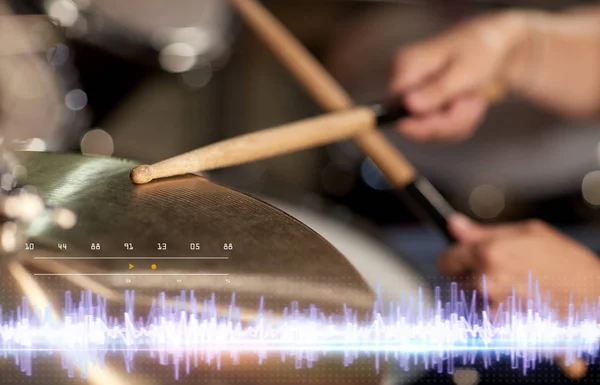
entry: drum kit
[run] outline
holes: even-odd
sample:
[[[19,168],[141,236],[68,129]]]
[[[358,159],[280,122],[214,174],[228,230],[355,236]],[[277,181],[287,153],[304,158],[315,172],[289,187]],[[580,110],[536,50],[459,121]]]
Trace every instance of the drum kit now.
[[[149,170],[132,160],[43,151],[65,149],[86,123],[86,97],[68,66],[68,46],[59,39],[48,39],[15,57],[19,44],[7,44],[0,33],[0,47],[11,55],[0,55],[0,113],[22,105],[29,110],[2,116],[1,186],[0,271],[0,381],[4,384],[207,384],[409,384],[423,375],[423,366],[379,359],[379,353],[357,354],[362,346],[325,346],[321,336],[342,324],[348,334],[359,321],[376,325],[380,307],[405,296],[427,310],[440,298],[412,265],[360,230],[327,216],[280,201],[255,198],[213,181],[210,173],[188,173],[185,162],[149,183],[131,170]],[[147,1],[139,14],[132,2],[108,0],[32,0],[12,5],[43,11],[66,27],[66,35],[139,59],[153,58],[166,71],[184,72],[207,63],[214,67],[226,60],[232,36],[232,15],[235,8],[324,108],[333,112],[351,109],[352,101],[302,48],[272,17],[252,0],[230,0],[231,9],[221,0],[163,2]],[[402,189],[443,226],[450,207],[375,128],[356,138],[357,143],[396,187]],[[283,348],[268,350],[269,337],[281,332]],[[3,67],[17,68],[22,61],[20,76],[9,77]],[[55,24],[40,18],[53,33],[41,34],[60,37]],[[28,35],[25,23],[15,23],[21,37]],[[312,347],[306,351],[285,342],[289,340]],[[47,344],[33,346],[31,335]],[[374,111],[360,110],[368,121]],[[190,341],[205,341],[200,350]],[[44,121],[23,121],[29,115]],[[124,29],[129,39],[118,39]],[[229,345],[223,351],[224,334]],[[35,110],[45,100],[46,108]],[[27,114],[33,110],[47,114]]]
[[[403,263],[380,243],[338,221],[279,202],[267,203],[211,181],[210,174],[180,176],[137,186],[130,181],[130,172],[139,164],[124,159],[46,152],[42,150],[59,150],[80,133],[85,103],[69,107],[67,78],[54,70],[65,67],[49,65],[32,65],[38,77],[45,75],[45,83],[20,72],[22,79],[46,85],[45,93],[25,100],[45,100],[53,120],[42,114],[32,114],[45,122],[26,122],[39,131],[10,130],[25,123],[18,119],[4,120],[1,182],[4,219],[0,239],[2,250],[0,312],[2,322],[22,322],[29,306],[39,319],[60,318],[61,313],[77,317],[70,299],[82,293],[81,311],[104,311],[117,316],[125,311],[149,314],[161,298],[170,306],[183,306],[171,298],[192,292],[204,303],[203,311],[236,313],[244,322],[265,314],[285,314],[294,303],[301,307],[313,306],[324,314],[342,314],[349,309],[363,315],[373,311],[375,300],[394,301],[400,293],[420,294],[426,306],[433,297],[415,269]],[[400,383],[417,375],[420,368],[398,374],[391,364],[374,371],[372,357],[357,357],[350,366],[336,355],[322,357],[309,369],[278,358],[259,359],[243,355],[219,358],[219,369],[209,360],[177,377],[180,384],[261,384],[265,383],[362,384]],[[2,384],[60,384],[69,383],[114,384],[173,384],[174,362],[140,354],[134,358],[120,351],[99,364],[92,359],[82,362],[80,351],[32,356],[4,349],[5,358],[13,357],[15,362],[0,359],[0,375]],[[194,20],[165,21],[160,35],[150,21],[159,19],[116,10],[131,4],[126,1],[70,1],[25,2],[43,8],[52,16],[68,20],[71,4],[79,14],[70,26],[79,29],[84,15],[91,29],[102,24],[104,36],[115,36],[108,26],[129,24],[138,40],[158,51],[178,43],[170,38],[182,35]],[[210,40],[201,51],[199,39],[192,56],[216,62],[226,53],[228,35],[217,20],[227,20],[228,10],[221,1],[202,1],[169,8],[197,6],[218,14],[220,18],[205,17],[212,29],[203,30]],[[56,61],[68,46],[58,41],[46,42],[30,59],[39,60],[40,52],[54,53]],[[18,88],[13,87],[0,93],[0,101],[10,101]],[[161,1],[143,7],[148,13],[160,15]],[[0,87],[11,86],[2,75],[8,72],[0,70]],[[91,33],[90,42],[111,43]],[[22,304],[13,315],[8,313]]]

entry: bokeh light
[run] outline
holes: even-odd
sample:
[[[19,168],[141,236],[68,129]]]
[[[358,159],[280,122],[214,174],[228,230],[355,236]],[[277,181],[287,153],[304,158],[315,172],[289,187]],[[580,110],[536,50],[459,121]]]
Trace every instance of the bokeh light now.
[[[71,0],[51,0],[46,2],[46,9],[49,16],[59,21],[62,26],[69,27],[74,25],[77,20],[79,16],[79,11],[77,5]]]
[[[65,230],[70,229],[75,226],[77,221],[77,217],[75,213],[70,210],[63,208],[57,208],[52,211],[52,217],[55,223],[60,227]]]
[[[111,156],[114,151],[114,142],[112,137],[109,133],[102,129],[98,128],[89,131],[84,135],[80,143],[81,153],[87,155],[94,155]]]
[[[473,189],[469,197],[469,205],[472,212],[481,219],[491,219],[496,217],[504,210],[506,203],[505,194],[500,187],[490,184],[482,184]]]
[[[582,186],[582,195],[586,202],[593,206],[600,206],[600,171],[592,171],[585,175],[583,179]]]
[[[45,141],[39,138],[33,138],[27,142],[24,148],[25,151],[34,151],[41,152],[46,151],[47,147]]]
[[[387,180],[383,174],[370,158],[366,158],[361,165],[361,176],[367,185],[376,190],[388,190],[392,189],[392,186]]]
[[[210,63],[202,58],[198,58],[198,59],[193,70],[181,73],[181,79],[184,85],[189,88],[193,90],[200,89],[204,87],[209,83],[212,78],[213,74],[213,69]]]
[[[86,107],[88,101],[87,94],[83,91],[79,89],[75,89],[68,92],[65,97],[65,103],[68,108],[73,111],[79,111]]]
[[[452,377],[453,382],[457,385],[477,385],[479,382],[479,374],[476,370],[467,368],[465,369],[457,369]]]
[[[69,47],[63,44],[59,44],[54,47],[51,47],[47,52],[47,61],[50,65],[54,66],[58,66],[62,65],[67,62],[69,57],[70,53]]]
[[[180,73],[188,71],[193,68],[197,61],[195,49],[190,44],[181,42],[179,43],[175,43],[168,45],[161,50],[159,57],[160,64],[163,69],[169,72],[176,73]]]

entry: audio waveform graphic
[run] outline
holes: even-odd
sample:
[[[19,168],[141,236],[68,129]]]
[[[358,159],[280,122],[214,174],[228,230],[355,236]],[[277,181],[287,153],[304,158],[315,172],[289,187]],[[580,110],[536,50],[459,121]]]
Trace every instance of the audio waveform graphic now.
[[[198,300],[193,292],[182,292],[169,304],[164,292],[158,295],[145,318],[134,313],[135,291],[125,292],[125,312],[118,317],[107,315],[107,299],[83,291],[76,301],[70,292],[65,293],[62,319],[54,321],[47,309],[43,317],[37,317],[30,311],[26,297],[16,310],[3,315],[0,307],[0,357],[13,359],[24,373],[32,375],[32,362],[38,355],[61,354],[63,368],[73,377],[76,367],[80,367],[82,378],[86,376],[85,369],[90,363],[103,365],[107,355],[122,355],[127,372],[134,370],[135,355],[147,355],[164,365],[173,365],[176,379],[203,364],[221,367],[223,357],[230,357],[235,365],[242,357],[250,353],[260,365],[272,354],[283,361],[294,360],[296,368],[311,367],[322,356],[339,355],[344,365],[350,365],[359,357],[365,355],[372,357],[377,371],[381,360],[394,360],[407,371],[412,364],[453,373],[455,364],[473,364],[478,356],[483,358],[485,368],[507,356],[513,367],[526,373],[540,362],[550,360],[558,351],[566,355],[567,363],[584,356],[590,363],[597,358],[600,338],[600,300],[584,303],[578,310],[570,303],[567,318],[558,318],[558,307],[553,307],[549,293],[542,297],[538,284],[529,277],[529,298],[517,298],[515,290],[496,310],[492,318],[484,289],[482,310],[478,309],[476,292],[469,297],[453,282],[450,287],[450,300],[442,302],[439,287],[435,289],[435,299],[432,306],[426,306],[420,289],[416,296],[403,294],[398,302],[387,303],[377,300],[369,314],[359,314],[342,304],[340,314],[326,314],[313,305],[302,308],[294,301],[278,317],[266,310],[263,297],[260,302],[256,317],[251,321],[244,321],[234,293],[226,312],[219,313],[214,294],[208,299]]]

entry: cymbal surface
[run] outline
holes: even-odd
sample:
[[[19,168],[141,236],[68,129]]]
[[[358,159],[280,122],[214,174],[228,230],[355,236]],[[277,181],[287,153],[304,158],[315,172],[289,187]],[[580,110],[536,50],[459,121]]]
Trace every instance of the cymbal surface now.
[[[50,205],[70,208],[78,217],[78,225],[66,232],[55,228],[44,229],[43,236],[50,236],[54,239],[67,238],[83,251],[91,251],[87,241],[101,243],[101,255],[124,255],[124,243],[133,243],[134,249],[128,255],[146,256],[159,254],[158,243],[166,243],[168,255],[194,255],[190,243],[199,243],[203,253],[223,253],[223,245],[232,243],[234,251],[244,255],[243,271],[279,274],[302,271],[309,276],[341,276],[355,274],[348,263],[339,263],[341,255],[328,243],[314,232],[290,216],[267,204],[212,182],[202,177],[191,176],[170,179],[143,186],[135,186],[129,180],[129,173],[136,163],[119,159],[58,154],[29,153],[23,157],[28,173],[27,184],[34,186]],[[277,258],[277,263],[263,264],[265,258]]]
[[[265,301],[265,307],[277,315],[296,300],[303,309],[312,303],[325,313],[341,314],[344,304],[365,315],[371,308],[375,297],[360,275],[336,249],[312,230],[287,214],[263,202],[198,176],[188,176],[157,181],[141,186],[132,184],[128,174],[138,163],[112,158],[82,156],[73,154],[20,153],[19,157],[27,170],[27,184],[35,187],[49,205],[70,208],[77,216],[78,222],[71,230],[63,230],[47,221],[35,221],[29,228],[30,242],[35,243],[35,250],[23,251],[17,259],[35,273],[34,277],[59,313],[66,289],[76,292],[88,288],[107,296],[113,311],[122,312],[124,290],[136,289],[136,314],[144,314],[153,298],[161,292],[170,294],[192,289],[201,300],[215,293],[220,309],[226,309],[233,292],[245,320],[256,316],[261,296]],[[193,383],[201,377],[205,383],[225,384],[250,383],[257,384],[272,381],[268,374],[272,369],[287,383],[377,383],[379,376],[372,367],[372,359],[367,358],[365,363],[343,368],[343,358],[329,357],[317,368],[296,370],[292,360],[286,364],[276,357],[259,367],[251,358],[217,371],[207,366],[180,379],[178,383]],[[139,366],[147,368],[157,384],[172,383],[172,367],[155,365],[156,360],[144,359]],[[45,364],[43,371],[32,376],[43,384],[58,384],[66,375],[58,364],[55,368]],[[18,296],[12,287],[2,301],[4,306]],[[124,371],[117,359],[114,369],[120,373]],[[54,380],[46,379],[43,373],[53,372]],[[9,369],[2,364],[0,372]],[[66,245],[66,250],[59,249],[59,245]]]

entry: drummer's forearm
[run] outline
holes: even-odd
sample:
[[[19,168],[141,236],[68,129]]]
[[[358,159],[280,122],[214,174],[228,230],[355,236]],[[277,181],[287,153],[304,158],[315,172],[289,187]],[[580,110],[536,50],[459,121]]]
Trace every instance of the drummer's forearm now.
[[[536,103],[567,115],[578,117],[586,117],[600,114],[600,4],[592,7],[574,9],[563,13],[533,12],[524,12],[519,15],[523,20],[523,36],[509,73],[509,86],[524,97]]]

